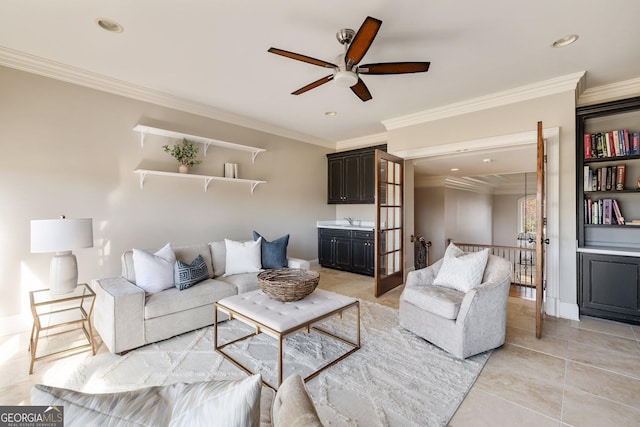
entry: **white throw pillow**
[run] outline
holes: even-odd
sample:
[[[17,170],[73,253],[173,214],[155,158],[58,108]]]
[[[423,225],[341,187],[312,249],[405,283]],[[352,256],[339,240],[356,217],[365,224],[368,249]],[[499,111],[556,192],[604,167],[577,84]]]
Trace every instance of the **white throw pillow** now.
[[[477,286],[481,284],[488,258],[489,252],[488,248],[478,252],[473,252],[466,255],[452,256],[445,256],[440,269],[434,281],[434,285],[455,289],[461,292],[465,293]]]
[[[448,245],[448,246],[445,252],[444,257],[457,257],[461,256],[465,254],[463,250],[458,247],[452,242]]]
[[[225,239],[226,257],[224,276],[237,274],[257,272],[261,271],[262,266],[261,259],[261,243],[262,237],[254,241],[239,242],[227,239]]]
[[[201,382],[199,383],[174,385],[176,394],[173,404],[172,420],[169,426],[174,427],[208,426],[215,427],[258,427],[260,423],[260,400],[262,384],[261,375],[254,375],[242,380],[230,381]]]
[[[133,248],[133,257],[136,280],[136,285],[144,290],[148,294],[153,294],[164,290],[174,286],[174,266],[176,259],[174,252],[169,243],[168,243],[154,254],[141,250]]]

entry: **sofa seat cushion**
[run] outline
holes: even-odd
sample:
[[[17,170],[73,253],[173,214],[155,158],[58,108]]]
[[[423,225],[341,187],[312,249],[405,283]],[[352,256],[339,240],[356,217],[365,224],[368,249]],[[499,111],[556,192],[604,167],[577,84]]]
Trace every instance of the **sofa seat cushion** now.
[[[425,286],[406,287],[403,292],[403,296],[404,300],[427,312],[431,312],[445,318],[454,320],[457,318],[463,298],[465,294],[454,289],[432,285]]]
[[[208,279],[191,287],[181,291],[174,287],[147,297],[144,310],[144,319],[146,320],[187,310],[210,304],[213,306],[214,302],[226,297],[237,294],[237,290],[234,285],[215,279]]]
[[[220,277],[216,278],[216,280],[223,281],[232,285],[237,289],[237,294],[249,292],[255,290],[259,288],[257,281],[257,273],[242,273],[228,276]]]

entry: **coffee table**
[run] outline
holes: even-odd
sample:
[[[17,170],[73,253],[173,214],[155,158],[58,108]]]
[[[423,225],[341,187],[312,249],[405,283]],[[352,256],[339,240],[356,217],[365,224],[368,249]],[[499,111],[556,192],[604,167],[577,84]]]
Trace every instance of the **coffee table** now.
[[[351,348],[339,357],[321,367],[306,377],[305,382],[317,376],[320,372],[345,358],[360,348],[360,318],[359,301],[355,298],[320,289],[316,289],[313,293],[300,300],[292,302],[281,302],[274,300],[259,290],[225,298],[215,303],[214,321],[215,341],[215,350],[232,363],[249,374],[255,374],[231,356],[223,351],[225,347],[235,343],[263,333],[275,338],[278,342],[277,368],[278,372],[277,382],[276,386],[263,382],[268,386],[276,390],[283,381],[283,341],[286,336],[301,330],[308,333],[312,330],[333,338],[346,344]],[[333,316],[341,316],[343,312],[355,307],[356,313],[356,340],[352,341],[319,328],[316,324]],[[255,332],[220,345],[218,341],[218,311],[225,313],[229,316],[229,320],[237,319],[255,328]]]

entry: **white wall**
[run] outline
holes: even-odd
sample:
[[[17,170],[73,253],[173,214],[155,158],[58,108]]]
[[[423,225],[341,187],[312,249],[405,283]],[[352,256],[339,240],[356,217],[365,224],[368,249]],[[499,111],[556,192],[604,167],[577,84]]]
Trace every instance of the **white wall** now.
[[[290,232],[289,255],[308,259],[317,259],[316,220],[335,218],[335,207],[326,204],[326,154],[329,149],[130,99],[6,68],[0,67],[0,143],[2,158],[0,173],[0,288],[0,317],[5,331],[10,319],[29,327],[28,291],[47,286],[50,254],[30,254],[30,219],[67,217],[93,217],[95,248],[76,250],[80,282],[88,282],[93,278],[120,275],[120,254],[131,247],[146,248],[158,247],[169,241],[177,245],[224,239],[250,239],[254,229],[270,240]],[[224,162],[238,162],[241,177],[267,180],[251,196],[248,184],[211,182],[206,193],[200,180],[147,176],[143,191],[139,187],[138,176],[132,172],[137,168],[175,170],[177,164],[160,147],[168,141],[150,135],[141,150],[138,133],[131,131],[137,122],[266,149],[252,165],[249,153],[211,147],[202,165],[192,169],[193,173],[222,175]]]
[[[524,196],[522,195],[509,194],[507,195],[493,195],[493,235],[492,239],[494,245],[505,246],[516,246],[516,239],[519,231],[518,222],[518,200]]]

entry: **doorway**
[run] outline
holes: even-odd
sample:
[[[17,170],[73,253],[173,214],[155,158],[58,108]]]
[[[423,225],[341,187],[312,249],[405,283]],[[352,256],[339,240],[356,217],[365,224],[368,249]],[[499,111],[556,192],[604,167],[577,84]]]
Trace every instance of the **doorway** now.
[[[533,172],[527,177],[534,177],[532,189],[527,188],[527,192],[535,193],[536,147],[536,131],[450,144],[446,147],[438,146],[415,150],[410,153],[399,153],[405,160],[407,173],[412,174],[412,179],[407,179],[405,194],[405,207],[414,206],[414,214],[408,213],[405,220],[407,235],[411,235],[411,230],[417,231],[416,221],[421,221],[415,214],[416,208],[416,193],[426,186],[430,186],[443,193],[447,186],[457,191],[469,191],[473,189],[486,192],[486,185],[498,185],[494,181],[509,181],[509,175]],[[544,129],[543,135],[547,143],[548,160],[547,171],[547,197],[549,209],[548,214],[547,236],[551,241],[547,253],[547,285],[545,311],[551,315],[557,315],[559,300],[559,212],[557,208],[559,204],[559,128]],[[443,256],[447,239],[457,237],[445,235],[446,223],[462,221],[462,229],[473,227],[473,220],[465,217],[469,212],[462,207],[460,218],[445,215],[444,207],[431,203],[430,209],[440,212],[440,226],[430,226],[430,230],[436,230],[433,236],[423,236],[432,242],[431,255],[432,262]],[[475,172],[467,176],[462,169],[468,169],[473,160],[488,173]],[[422,167],[437,166],[442,171],[436,175],[426,175],[419,173]],[[406,265],[409,270],[414,263],[411,251],[406,251]],[[456,167],[461,171],[450,171]]]

